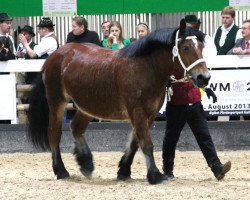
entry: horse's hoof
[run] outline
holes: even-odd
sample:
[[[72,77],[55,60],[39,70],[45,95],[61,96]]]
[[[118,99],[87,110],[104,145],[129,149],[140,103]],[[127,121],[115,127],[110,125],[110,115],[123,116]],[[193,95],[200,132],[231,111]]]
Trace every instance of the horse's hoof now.
[[[157,172],[149,173],[147,175],[148,181],[149,183],[154,185],[155,184],[159,184],[165,182],[169,181],[168,180],[168,177],[167,176],[163,174],[158,171]]]
[[[92,176],[92,172],[94,171],[91,171],[84,169],[81,168],[80,170],[83,175],[88,178],[91,178]]]
[[[120,167],[120,168],[117,173],[117,180],[124,181],[125,181],[132,178],[130,176],[131,174],[130,166],[129,168],[125,167]]]
[[[119,174],[117,176],[117,180],[120,181],[125,181],[131,179],[131,177],[129,176],[127,176]]]
[[[58,181],[60,179],[66,179],[70,177],[69,173],[67,172],[63,172],[65,173],[59,174],[57,176]]]

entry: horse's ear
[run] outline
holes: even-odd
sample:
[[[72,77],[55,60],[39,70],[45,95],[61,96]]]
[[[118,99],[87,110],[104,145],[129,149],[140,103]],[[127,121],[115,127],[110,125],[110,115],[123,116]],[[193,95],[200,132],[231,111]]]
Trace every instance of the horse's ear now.
[[[180,36],[181,36],[185,35],[186,27],[186,22],[184,18],[182,19],[181,19],[179,28],[179,32]]]

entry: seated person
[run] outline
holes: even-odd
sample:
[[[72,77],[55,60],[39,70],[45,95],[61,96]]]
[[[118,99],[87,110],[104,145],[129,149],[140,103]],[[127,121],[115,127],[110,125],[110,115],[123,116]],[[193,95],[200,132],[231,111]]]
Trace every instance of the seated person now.
[[[130,39],[124,39],[123,36],[121,24],[117,21],[114,21],[110,23],[109,30],[109,34],[108,38],[104,39],[102,43],[102,46],[106,48],[111,48],[109,49],[116,50],[121,49],[125,46],[129,44],[130,44]]]

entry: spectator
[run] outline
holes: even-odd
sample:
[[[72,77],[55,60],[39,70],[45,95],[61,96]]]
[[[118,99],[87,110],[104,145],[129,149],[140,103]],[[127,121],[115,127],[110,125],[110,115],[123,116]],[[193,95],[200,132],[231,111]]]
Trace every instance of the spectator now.
[[[222,10],[221,14],[222,22],[222,26],[219,27],[214,34],[214,42],[216,46],[217,50],[217,55],[225,55],[227,54],[229,50],[233,48],[237,39],[242,38],[242,34],[240,29],[239,28],[239,27],[234,24],[235,15],[235,11],[233,7],[229,6],[227,6]],[[239,120],[241,116],[230,116],[229,120]],[[218,117],[210,117],[207,119],[212,120],[217,120]]]
[[[137,26],[137,31],[139,38],[141,38],[149,34],[150,32],[150,30],[148,24],[145,22],[140,22]]]
[[[104,21],[101,25],[102,32],[103,36],[103,40],[102,39],[101,44],[103,44],[103,41],[104,39],[108,38],[109,34],[109,31],[110,21]]]
[[[130,39],[124,39],[123,36],[121,24],[118,21],[114,21],[110,23],[109,30],[109,34],[108,38],[104,39],[102,45],[103,43],[103,47],[108,48],[115,50],[116,50],[120,49],[129,44],[130,44]]]
[[[11,52],[9,43],[9,39],[8,38],[4,36],[0,36],[0,61],[5,61],[13,59],[15,59],[15,55]]]
[[[94,31],[92,31],[88,30],[88,24],[85,18],[83,17],[77,16],[79,17],[74,17],[72,20],[72,31],[68,34],[66,43],[74,42],[77,43],[82,43],[84,42],[93,43],[97,45],[101,46],[101,42],[100,42],[98,34]]]
[[[249,55],[250,53],[250,20],[247,20],[243,21],[242,27],[241,29],[243,38],[238,39],[236,42],[234,47],[229,51],[228,51],[227,55]],[[243,118],[245,120],[250,120],[250,116],[244,115]],[[239,116],[231,116],[230,119],[239,119]]]
[[[0,61],[7,61],[5,60],[15,59],[15,57],[14,55],[16,50],[15,49],[14,42],[13,38],[9,34],[12,24],[12,20],[14,20],[6,13],[0,13]],[[10,120],[0,120],[0,124],[10,124]],[[7,72],[0,72],[0,74],[10,74]]]
[[[239,31],[239,27],[234,24],[235,12],[234,8],[230,6],[228,6],[224,8],[221,13],[222,22],[222,26],[219,27],[214,34],[214,42],[216,46],[217,50],[217,55],[226,55],[229,50],[234,46],[237,39],[242,38],[242,35],[240,29]]]
[[[49,17],[43,17],[40,21],[38,25],[39,30],[38,31],[40,35],[42,38],[40,43],[39,44],[34,46],[34,49],[32,49],[29,45],[29,43],[26,38],[24,34],[20,33],[19,36],[19,40],[23,45],[26,50],[28,55],[30,58],[34,58],[45,59],[56,50],[59,46],[57,38],[54,33],[54,25],[52,21]]]
[[[243,38],[238,39],[235,44],[233,48],[226,54],[231,55],[243,55],[250,54],[250,20],[246,20],[244,21],[243,22],[242,27],[241,29]]]
[[[101,46],[101,42],[100,41],[97,33],[93,31],[88,30],[88,24],[85,18],[83,17],[74,17],[72,21],[72,32],[69,33],[67,37],[67,43],[73,42],[78,43],[88,42],[89,43],[93,43],[97,45]],[[74,110],[67,110],[66,113],[66,117],[65,122],[69,122],[73,117],[74,116],[76,111]],[[72,102],[71,100],[70,102]],[[74,102],[73,103],[74,105]]]
[[[13,38],[11,35],[9,35],[10,30],[12,26],[12,21],[13,19],[6,13],[0,13],[0,36],[4,36],[8,38],[9,42],[8,40],[9,51],[13,54],[15,54],[16,51]]]
[[[24,35],[28,43],[29,47],[33,50],[36,44],[32,41],[32,39],[35,35],[34,30],[33,32],[33,27],[26,25],[20,30],[20,33]],[[31,59],[31,58],[27,52],[26,48],[24,47],[22,43],[19,43],[18,47],[17,48],[16,57],[22,59]],[[34,79],[38,73],[39,72],[27,72],[25,76],[25,83],[28,84],[32,84],[32,83]]]
[[[32,39],[35,35],[34,30],[33,32],[33,27],[26,25],[20,30],[20,33],[24,35],[31,49],[34,49],[35,44],[36,45],[32,40]],[[30,59],[30,57],[27,53],[27,51],[23,45],[24,44],[20,43],[19,44],[17,48],[16,56],[17,58],[21,58]]]
[[[208,126],[201,101],[201,94],[199,88],[195,87],[189,80],[183,81],[176,81],[175,78],[171,78],[168,84],[168,88],[171,84],[172,90],[172,96],[167,104],[166,111],[167,118],[166,119],[167,122],[165,134],[163,142],[163,151],[162,155],[163,161],[163,168],[164,174],[168,176],[170,180],[174,178],[174,173],[173,175],[175,152],[176,146],[180,136],[180,134],[186,123],[189,125],[205,158],[215,177],[220,181],[224,176],[231,168],[231,161],[228,162],[223,165],[219,159],[217,155],[216,150],[208,129]],[[211,89],[208,89],[207,93],[208,97],[213,97],[213,103],[217,102],[217,98]],[[183,73],[175,74],[177,79],[181,79],[183,77]]]

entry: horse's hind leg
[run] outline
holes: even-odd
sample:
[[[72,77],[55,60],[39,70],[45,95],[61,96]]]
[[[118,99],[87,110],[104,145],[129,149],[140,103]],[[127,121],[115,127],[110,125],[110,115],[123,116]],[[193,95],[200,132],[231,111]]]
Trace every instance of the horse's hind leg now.
[[[131,134],[130,138],[130,142],[129,142],[126,150],[124,155],[122,157],[119,163],[119,169],[117,175],[117,179],[120,180],[126,180],[130,178],[131,172],[131,167],[135,154],[137,151],[139,147],[138,145],[138,141],[134,131]]]
[[[75,139],[75,148],[74,153],[76,157],[76,159],[80,167],[80,171],[81,171],[83,175],[89,177],[92,173],[94,169],[93,161],[93,157],[85,138],[85,131],[89,123],[93,118],[82,113],[78,110],[77,111],[71,123],[71,127],[73,135]]]
[[[62,133],[62,122],[64,111],[65,108],[67,103],[66,102],[62,102],[60,103],[55,103],[57,104],[50,103],[50,118],[48,131],[49,135],[49,140],[52,154],[53,170],[58,179],[62,179],[70,177],[69,176],[69,174],[65,167],[61,157],[60,148],[59,144],[60,144],[61,137]]]

